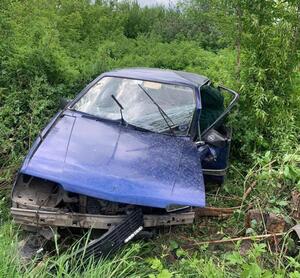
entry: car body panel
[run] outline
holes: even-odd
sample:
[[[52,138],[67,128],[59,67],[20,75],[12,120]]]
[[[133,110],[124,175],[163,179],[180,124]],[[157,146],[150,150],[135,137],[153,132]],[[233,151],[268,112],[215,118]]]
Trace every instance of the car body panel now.
[[[76,112],[68,112],[57,118],[43,139],[39,139],[34,151],[30,152],[21,169],[21,173],[26,174],[53,181],[62,185],[64,190],[97,198],[117,202],[146,206],[164,208],[170,205],[185,205],[201,207],[205,206],[205,191],[200,159],[201,155],[192,141],[187,137],[179,137],[142,131],[120,125],[118,122],[101,121],[87,118]]]
[[[102,76],[109,76],[127,78],[137,79],[165,83],[182,85],[192,87],[198,87],[205,83],[209,80],[207,77],[191,73],[184,72],[180,71],[175,71],[150,68],[128,68],[126,69],[120,69],[104,73]]]

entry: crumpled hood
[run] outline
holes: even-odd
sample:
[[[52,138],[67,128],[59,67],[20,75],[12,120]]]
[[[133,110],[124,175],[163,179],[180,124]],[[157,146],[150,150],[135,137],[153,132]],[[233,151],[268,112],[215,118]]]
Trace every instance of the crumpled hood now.
[[[189,139],[140,131],[114,123],[98,121],[82,117],[79,113],[72,115],[63,115],[48,132],[44,139],[35,150],[30,152],[23,165],[21,172],[27,174],[54,181],[62,185],[65,190],[93,197],[117,202],[164,208],[169,205],[178,205],[205,206],[205,191],[200,159],[196,148]]]

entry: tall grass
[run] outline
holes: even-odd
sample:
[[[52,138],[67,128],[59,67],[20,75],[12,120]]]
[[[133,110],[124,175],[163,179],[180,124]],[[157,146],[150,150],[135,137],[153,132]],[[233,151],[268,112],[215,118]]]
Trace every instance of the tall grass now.
[[[103,258],[96,262],[91,258],[83,265],[81,260],[76,261],[72,260],[77,249],[78,244],[76,244],[68,250],[59,255],[55,254],[54,256],[44,258],[42,262],[36,259],[26,263],[20,260],[20,251],[19,253],[17,226],[7,223],[0,228],[0,277],[84,277],[107,277],[111,278],[120,277],[144,277],[147,272],[138,266],[144,261],[138,256],[140,249],[140,244],[131,244],[127,249],[122,250],[110,258]]]
[[[266,243],[255,243],[245,256],[239,253],[240,242],[237,246],[230,248],[223,247],[223,251],[208,249],[208,246],[202,246],[195,244],[191,250],[181,246],[179,241],[174,244],[174,240],[170,245],[170,239],[176,238],[175,234],[171,234],[163,235],[155,241],[146,243],[138,242],[133,242],[115,254],[109,257],[94,261],[92,257],[83,265],[81,260],[76,261],[72,260],[79,246],[77,241],[71,248],[63,252],[58,248],[51,257],[44,257],[43,260],[34,259],[26,264],[20,260],[18,246],[18,230],[16,226],[8,222],[0,228],[0,277],[62,277],[66,278],[99,277],[112,278],[135,277],[161,278],[182,277],[285,277],[288,271],[294,277],[299,277],[300,265],[295,259],[283,256],[279,258],[279,255],[269,253]],[[276,265],[277,259],[280,259],[280,263]],[[85,236],[80,242],[87,240]],[[196,243],[198,239],[194,239]]]

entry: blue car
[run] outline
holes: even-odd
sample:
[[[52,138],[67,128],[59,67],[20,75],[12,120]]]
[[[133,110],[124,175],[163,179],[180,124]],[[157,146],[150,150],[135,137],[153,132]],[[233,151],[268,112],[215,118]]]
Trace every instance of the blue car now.
[[[103,73],[88,85],[74,100],[67,102],[64,108],[57,113],[37,138],[25,159],[13,187],[11,212],[15,221],[31,231],[37,228],[90,228],[107,230],[121,223],[130,212],[138,208],[143,216],[143,227],[151,227],[194,223],[194,207],[205,207],[205,184],[211,182],[222,183],[226,174],[231,138],[231,129],[225,126],[225,118],[238,99],[238,93],[224,87],[215,88],[207,77],[192,73],[178,71],[144,68],[129,68]],[[223,93],[228,93],[231,97],[225,98]],[[230,104],[225,105],[226,99]]]

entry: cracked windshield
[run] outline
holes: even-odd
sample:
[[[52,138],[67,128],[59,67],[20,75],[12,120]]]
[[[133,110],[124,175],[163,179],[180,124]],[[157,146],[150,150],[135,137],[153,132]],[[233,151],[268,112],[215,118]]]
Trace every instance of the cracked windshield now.
[[[190,125],[195,107],[194,92],[190,87],[138,80],[110,77],[105,77],[100,80],[83,96],[78,101],[73,107],[75,110],[105,119],[116,120],[121,120],[123,115],[125,122],[132,125],[155,132],[163,133],[161,132],[172,133],[178,135],[186,135]]]

